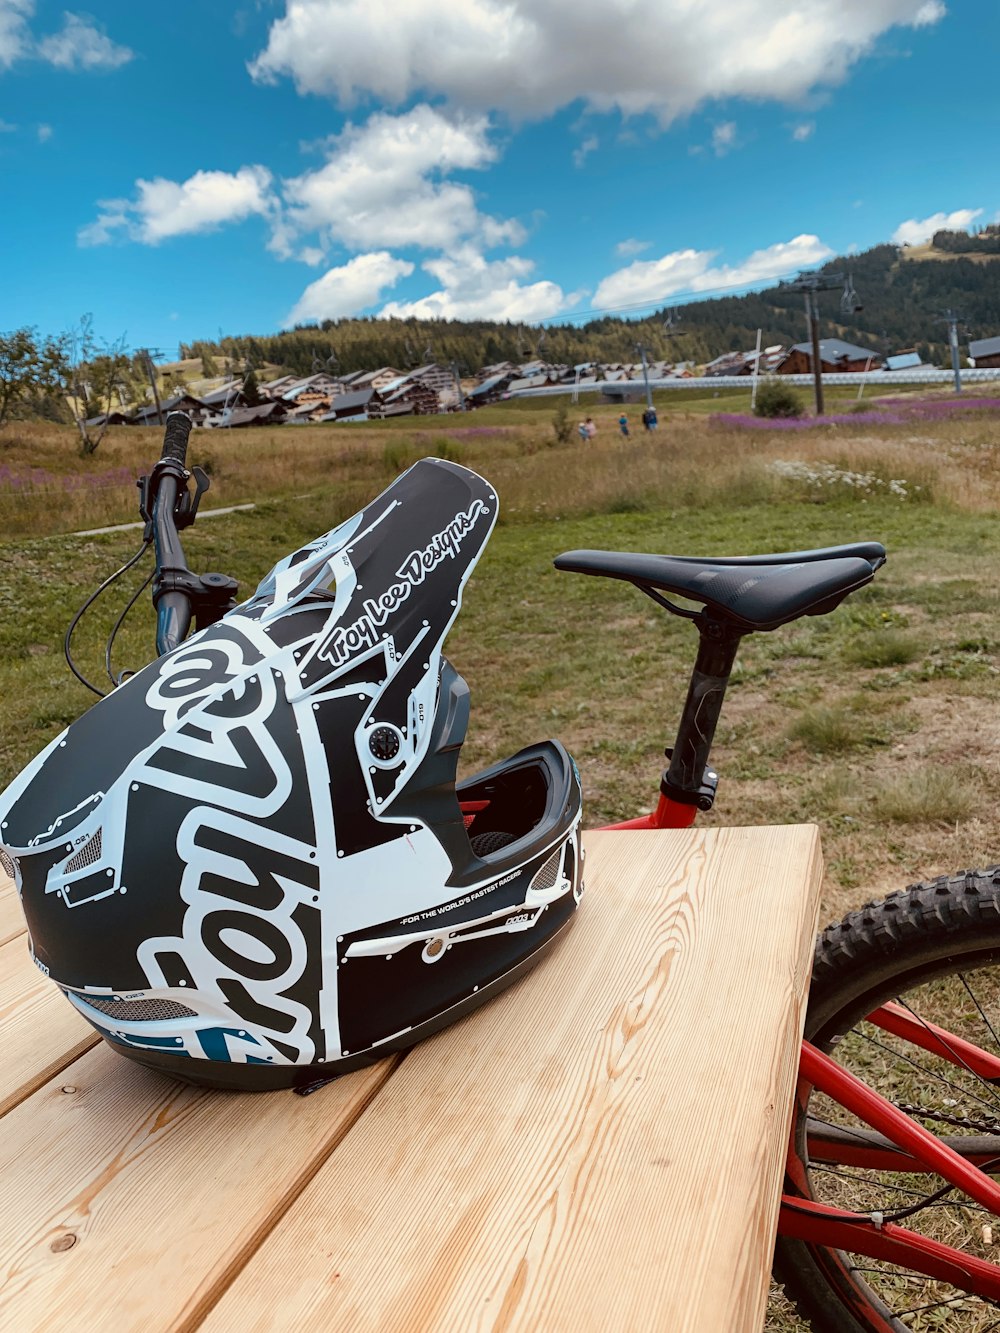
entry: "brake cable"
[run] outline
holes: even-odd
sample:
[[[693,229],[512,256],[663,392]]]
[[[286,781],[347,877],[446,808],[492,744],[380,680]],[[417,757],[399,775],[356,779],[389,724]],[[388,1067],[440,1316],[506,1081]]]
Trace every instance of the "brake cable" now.
[[[105,653],[105,668],[113,687],[117,688],[127,676],[136,674],[130,670],[124,669],[115,676],[111,663],[114,641],[125,619],[136,603],[143,592],[148,588],[156,573],[155,565],[145,580],[136,591],[122,612],[115,624],[106,642]]]
[[[72,635],[83,616],[101,594],[130,569],[142,558],[152,543],[151,539],[144,539],[139,551],[116,571],[102,582],[100,586],[89,596],[73,617],[64,637],[64,654],[69,668],[80,682],[100,698],[106,697],[106,693],[86,678],[77,667],[72,656],[71,643]]]

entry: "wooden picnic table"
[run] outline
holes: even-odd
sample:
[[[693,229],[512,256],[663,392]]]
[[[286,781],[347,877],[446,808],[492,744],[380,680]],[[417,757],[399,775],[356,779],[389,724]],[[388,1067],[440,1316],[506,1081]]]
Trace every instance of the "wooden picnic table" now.
[[[818,901],[821,859],[814,827],[587,833],[586,891],[573,929],[534,972],[482,1009],[409,1052],[341,1078],[310,1095],[225,1093],[185,1086],[115,1055],[30,962],[13,885],[0,888],[0,1180],[0,1328],[15,1330],[352,1330],[505,1330],[742,1333],[762,1326]]]

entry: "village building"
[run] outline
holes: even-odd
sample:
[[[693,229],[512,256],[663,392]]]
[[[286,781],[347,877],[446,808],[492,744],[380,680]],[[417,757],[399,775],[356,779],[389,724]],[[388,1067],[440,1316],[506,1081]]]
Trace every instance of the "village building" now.
[[[195,425],[201,425],[210,417],[214,415],[213,409],[199,399],[188,393],[181,393],[162,401],[159,408],[154,404],[146,404],[135,412],[131,418],[131,424],[140,425],[156,425],[161,418],[165,422],[167,412],[180,411],[189,416]]]
[[[925,368],[919,353],[914,349],[910,349],[886,357],[883,369],[887,372]]]
[[[217,389],[202,395],[201,401],[216,412],[221,411],[228,407],[243,406],[247,405],[242,379],[235,379]]]
[[[333,398],[343,391],[342,382],[324,371],[296,380],[281,389],[280,399],[287,404],[291,403],[300,404],[307,402],[329,404]]]
[[[369,408],[376,395],[376,390],[371,385],[363,388],[337,395],[333,400],[330,409],[316,419],[324,422],[339,421],[363,421],[369,419]]]
[[[511,381],[507,373],[503,372],[483,380],[465,393],[467,407],[472,409],[499,401],[504,395]]]
[[[481,384],[487,380],[505,377],[509,379],[516,377],[518,372],[514,364],[508,361],[503,361],[481,368],[476,375],[477,381]]]
[[[373,371],[360,373],[349,377],[341,382],[353,392],[369,388],[380,391],[388,384],[403,377],[403,372],[391,367],[382,367]]]
[[[970,340],[968,346],[968,354],[977,369],[988,367],[1000,367],[1000,337],[995,336],[984,339]]]
[[[233,408],[215,422],[217,428],[241,428],[282,424],[287,412],[285,404],[280,401],[272,401],[253,406],[245,406]]]
[[[437,414],[442,410],[438,393],[431,385],[405,377],[386,385],[373,399],[368,408],[369,418],[385,419],[390,416],[413,414],[418,415]]]
[[[852,344],[838,338],[826,338],[819,341],[821,371],[825,374],[836,373],[861,373],[880,367],[884,358],[877,351]],[[787,355],[776,369],[781,374],[812,374],[812,343],[801,343],[792,346]]]

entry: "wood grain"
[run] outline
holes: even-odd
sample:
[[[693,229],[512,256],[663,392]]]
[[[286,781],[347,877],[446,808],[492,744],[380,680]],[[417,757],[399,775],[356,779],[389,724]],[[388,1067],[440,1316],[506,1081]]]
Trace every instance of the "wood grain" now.
[[[54,984],[36,968],[28,951],[26,934],[21,933],[0,948],[0,1116],[21,1101],[99,1040],[93,1028],[76,1012]]]
[[[541,967],[500,999],[412,1052],[209,1314],[205,1330],[525,1330],[549,1333],[619,1330],[748,1333],[762,1325],[821,875],[818,835],[813,827],[588,834],[587,890],[576,925]]]
[[[0,946],[26,931],[25,923],[14,882],[0,872]]]
[[[180,1084],[126,1061],[102,1043],[4,1118],[0,1165],[4,1187],[0,1202],[0,1328],[15,1330],[71,1330],[75,1333],[191,1328],[322,1163],[392,1071],[392,1059],[343,1079],[306,1099],[289,1092],[256,1095],[213,1092]]]

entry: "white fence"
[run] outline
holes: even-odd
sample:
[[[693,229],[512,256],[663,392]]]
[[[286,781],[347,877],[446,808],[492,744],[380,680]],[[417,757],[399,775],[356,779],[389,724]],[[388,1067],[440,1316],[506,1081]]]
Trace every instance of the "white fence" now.
[[[888,392],[897,384],[922,384],[948,386],[954,383],[953,370],[920,370],[880,371],[847,373],[843,372],[823,373],[823,385],[842,385],[859,387],[864,379],[865,386]],[[602,381],[578,385],[566,384],[519,390],[504,396],[511,397],[544,396],[572,394],[603,393],[610,397],[644,397],[645,381],[639,379],[626,381]],[[713,376],[685,378],[649,378],[650,389],[698,390],[704,393],[707,389],[730,388],[751,389],[752,376]],[[1000,368],[966,369],[960,371],[962,386],[1000,380]],[[790,385],[813,386],[813,374],[788,374],[774,377]],[[761,376],[759,382],[769,377]]]

